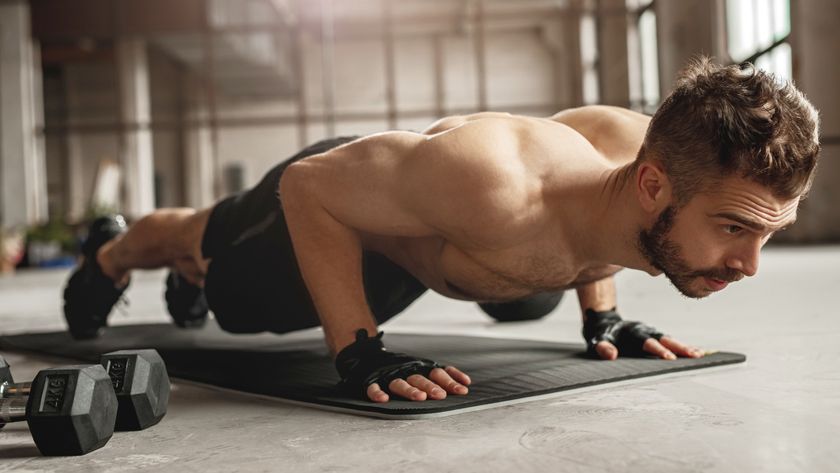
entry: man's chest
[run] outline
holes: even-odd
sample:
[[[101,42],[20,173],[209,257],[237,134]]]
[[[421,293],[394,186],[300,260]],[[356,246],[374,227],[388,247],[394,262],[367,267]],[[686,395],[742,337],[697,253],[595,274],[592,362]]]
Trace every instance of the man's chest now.
[[[573,250],[559,240],[548,238],[533,240],[501,250],[484,250],[464,249],[442,238],[412,238],[384,239],[380,238],[375,240],[367,239],[367,248],[381,253],[410,272],[427,286],[437,292],[452,298],[476,301],[507,301],[526,297],[534,293],[563,290],[606,277],[616,272],[619,268],[612,266],[594,268],[578,267],[571,256]]]
[[[503,301],[519,299],[536,293],[561,291],[604,278],[616,272],[619,268],[613,266],[595,267],[579,267],[571,256],[571,250],[558,242],[542,241],[503,250],[478,252],[461,250],[453,245],[444,244],[437,260],[438,277],[442,279],[446,288],[461,298],[485,301]]]

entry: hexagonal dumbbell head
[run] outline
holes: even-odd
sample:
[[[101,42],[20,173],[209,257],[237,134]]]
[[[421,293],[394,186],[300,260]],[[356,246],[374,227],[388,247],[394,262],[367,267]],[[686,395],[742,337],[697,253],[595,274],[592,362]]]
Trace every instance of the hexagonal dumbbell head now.
[[[164,362],[156,350],[148,349],[146,350],[125,350],[108,353],[102,356],[100,360],[111,379],[118,402],[119,410],[115,429],[119,431],[134,430],[141,430],[156,424],[163,418],[166,413],[170,390],[170,383]]]
[[[32,384],[32,389],[26,405],[26,419],[37,448],[45,455],[80,455],[102,447],[112,436],[117,413],[117,400],[108,375],[100,364],[46,369],[39,372]]]

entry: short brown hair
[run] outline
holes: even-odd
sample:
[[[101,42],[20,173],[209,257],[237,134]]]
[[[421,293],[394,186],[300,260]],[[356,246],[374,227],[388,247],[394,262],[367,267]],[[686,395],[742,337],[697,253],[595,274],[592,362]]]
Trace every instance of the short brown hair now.
[[[774,75],[758,69],[751,64],[724,66],[713,64],[707,56],[694,59],[679,75],[675,89],[664,101],[652,118],[635,164],[652,159],[662,164],[673,186],[677,206],[685,205],[697,192],[707,191],[725,178],[735,175],[767,186],[777,198],[790,199],[806,194],[810,188],[820,148],[818,134],[819,120],[817,111],[791,82],[780,82]]]

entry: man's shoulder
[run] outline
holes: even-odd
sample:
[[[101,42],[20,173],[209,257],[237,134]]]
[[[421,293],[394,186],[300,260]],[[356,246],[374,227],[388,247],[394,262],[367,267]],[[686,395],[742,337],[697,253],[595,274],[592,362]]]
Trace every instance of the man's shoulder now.
[[[589,124],[604,121],[612,122],[629,121],[646,122],[650,120],[650,116],[622,107],[607,105],[587,105],[563,110],[551,116],[550,119],[556,121],[567,124],[576,128]]]
[[[619,107],[602,105],[587,106],[564,110],[552,116],[551,120],[567,125],[582,136],[607,159],[616,164],[622,164],[634,160],[643,140],[651,117],[631,110]]]
[[[544,118],[515,115],[499,116],[490,116],[465,122],[456,127],[430,137],[427,141],[448,147],[454,153],[464,158],[474,158],[483,161],[499,159],[506,163],[510,163],[520,156],[527,155],[528,151],[537,148],[550,148],[553,154],[574,151],[576,142],[585,141],[577,131],[564,123]]]
[[[601,155],[584,136],[568,125],[544,118],[509,116],[505,117],[489,117],[468,122],[443,133],[428,137],[425,143],[417,148],[419,159],[413,161],[427,170],[445,174],[451,179],[465,185],[460,190],[475,195],[497,196],[502,195],[510,202],[529,201],[542,192],[540,188],[549,181],[555,181],[558,176],[574,176],[578,170],[588,168],[596,161],[606,162]]]

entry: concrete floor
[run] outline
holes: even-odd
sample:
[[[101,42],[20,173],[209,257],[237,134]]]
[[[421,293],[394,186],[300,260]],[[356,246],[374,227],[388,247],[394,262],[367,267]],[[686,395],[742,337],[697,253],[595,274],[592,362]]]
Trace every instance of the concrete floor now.
[[[175,382],[168,415],[158,426],[139,433],[117,433],[106,447],[80,458],[40,458],[23,423],[10,424],[0,434],[0,468],[5,471],[81,471],[110,472],[170,468],[174,471],[382,471],[395,471],[648,472],[822,472],[837,471],[840,455],[837,447],[840,417],[840,245],[808,248],[772,248],[765,250],[760,274],[700,302],[681,297],[664,279],[629,271],[618,274],[619,306],[626,318],[641,319],[694,345],[747,353],[748,363],[725,369],[636,382],[563,395],[557,398],[430,420],[390,421],[326,412],[261,398]],[[542,321],[501,325],[493,323],[473,305],[428,294],[384,329],[393,332],[449,333],[579,342],[579,318],[576,298],[571,293],[558,310]],[[66,271],[32,271],[0,279],[0,329],[4,333],[63,328],[59,295]],[[161,297],[163,272],[136,273],[126,312],[111,315],[114,324],[167,320]],[[4,352],[17,379],[27,379],[43,367],[67,362],[59,359]]]

